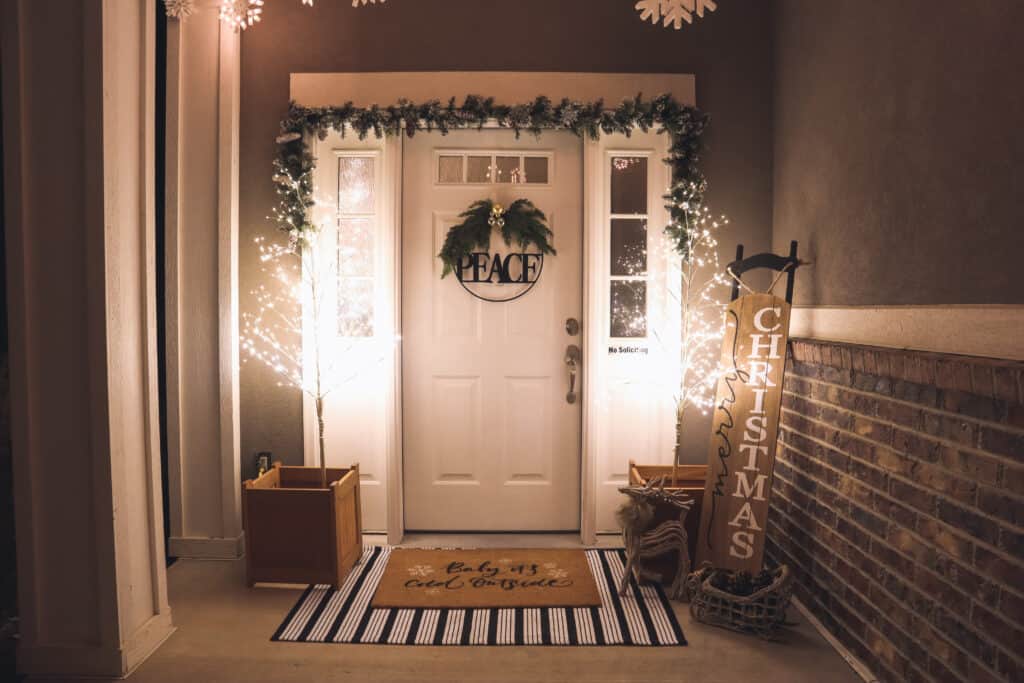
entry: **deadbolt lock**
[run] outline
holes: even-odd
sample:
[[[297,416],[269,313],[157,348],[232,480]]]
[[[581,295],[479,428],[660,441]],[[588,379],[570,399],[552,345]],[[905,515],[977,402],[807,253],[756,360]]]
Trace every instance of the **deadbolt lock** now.
[[[565,325],[566,332],[571,336],[575,336],[579,334],[580,330],[580,322],[575,318],[571,317],[567,319]]]

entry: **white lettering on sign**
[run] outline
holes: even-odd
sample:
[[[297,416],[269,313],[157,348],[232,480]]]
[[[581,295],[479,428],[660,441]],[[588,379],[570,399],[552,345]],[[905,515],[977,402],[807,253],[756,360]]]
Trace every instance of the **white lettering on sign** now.
[[[765,307],[756,311],[753,317],[754,328],[761,333],[750,333],[751,349],[748,357],[750,370],[746,384],[754,388],[754,405],[745,422],[745,428],[739,450],[748,454],[748,460],[742,470],[736,472],[737,487],[733,496],[747,499],[728,525],[760,531],[764,528],[759,524],[749,500],[764,501],[764,485],[768,475],[759,474],[758,455],[767,454],[768,448],[765,443],[768,433],[764,399],[768,387],[778,386],[771,377],[774,364],[770,361],[780,359],[779,344],[783,334],[760,334],[772,332],[780,327],[779,317],[782,310],[776,307]],[[730,555],[739,558],[748,558],[752,552],[753,534],[737,532],[732,535]],[[746,472],[757,472],[753,484],[748,480]],[[770,328],[765,320],[770,315],[775,322]]]
[[[732,544],[729,550],[731,556],[741,559],[750,559],[753,555],[753,549],[754,535],[750,532],[737,531],[732,536]]]
[[[763,474],[756,475],[754,482],[750,482],[745,472],[741,471],[736,474],[737,484],[737,489],[733,497],[750,498],[758,501],[765,500],[764,493],[764,486],[767,476]]]

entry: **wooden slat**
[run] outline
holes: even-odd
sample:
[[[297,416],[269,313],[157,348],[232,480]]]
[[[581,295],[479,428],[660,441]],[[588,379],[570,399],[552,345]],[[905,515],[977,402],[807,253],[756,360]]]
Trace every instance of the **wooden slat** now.
[[[790,306],[782,299],[769,294],[750,294],[738,298],[729,305],[726,314],[727,331],[723,340],[721,363],[724,373],[718,384],[709,447],[709,463],[702,506],[700,531],[697,542],[697,562],[709,561],[716,567],[757,572],[762,568],[766,524],[780,410],[790,312]]]
[[[246,537],[247,582],[251,585],[257,582],[292,582],[325,583],[340,586],[362,552],[358,468],[328,468],[328,478],[333,482],[329,488],[319,488],[320,468],[276,467],[255,480],[246,481],[243,487],[243,515]]]

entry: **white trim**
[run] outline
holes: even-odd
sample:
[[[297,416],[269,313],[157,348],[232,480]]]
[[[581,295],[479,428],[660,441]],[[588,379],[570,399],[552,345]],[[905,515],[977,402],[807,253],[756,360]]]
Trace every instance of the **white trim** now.
[[[4,99],[4,141],[10,310],[11,432],[16,460],[14,487],[21,638],[18,644],[18,670],[27,675],[120,677],[147,656],[173,631],[167,598],[160,493],[155,296],[154,157],[155,5],[138,3],[113,10],[113,0],[86,4],[76,16],[60,17],[29,11],[29,0],[2,3],[0,24]],[[30,134],[53,123],[52,102],[27,84],[57,65],[68,74],[62,95],[77,92],[83,126],[45,137]],[[39,265],[53,240],[72,235],[81,237],[81,247],[48,264],[51,269],[68,269],[57,289],[37,285],[51,274]],[[51,366],[52,357],[61,354],[82,372],[70,390],[61,365]],[[32,229],[70,187],[70,195],[42,232]],[[58,168],[46,162],[69,146],[78,150],[71,162]],[[71,465],[72,488],[51,486],[51,477]],[[49,43],[45,56],[31,48],[55,31],[68,39]],[[90,607],[83,610],[65,600],[69,595],[88,595]],[[74,416],[56,424],[50,413]],[[74,567],[67,564],[69,549],[75,556]],[[61,442],[79,446],[69,451]]]
[[[878,680],[867,666],[860,660],[830,632],[826,629],[822,623],[798,598],[794,596],[792,602],[800,612],[812,625],[821,636],[844,660],[865,683],[878,683]]]
[[[506,103],[531,101],[540,93],[547,93],[556,100],[565,97],[580,101],[604,100],[610,106],[641,91],[650,96],[667,92],[683,104],[695,104],[695,78],[689,74],[649,74],[544,72],[377,72],[369,73],[294,73],[290,75],[290,99],[306,106],[327,106],[349,101],[358,106],[392,103],[403,97],[412,101],[442,100],[454,97],[460,102],[468,93],[480,92]],[[591,433],[598,425],[599,396],[595,388],[601,386],[598,344],[603,340],[602,326],[607,324],[607,306],[603,296],[608,270],[604,243],[603,178],[602,154],[599,142],[583,138],[583,275],[582,376],[580,536],[583,543],[591,546],[597,539],[597,460],[601,436]],[[402,465],[401,288],[401,253],[403,136],[385,138],[384,166],[388,168],[381,187],[395,192],[391,202],[384,202],[393,206],[394,260],[391,264],[395,293],[393,317],[396,342],[392,374],[395,382],[386,400],[387,418],[387,519],[389,544],[400,543],[404,532]],[[316,439],[316,429],[310,417],[312,404],[304,399],[303,419],[304,461],[312,465],[311,448]],[[621,149],[617,152],[655,157],[649,150]],[[488,122],[484,128],[497,128],[496,122]],[[648,191],[660,196],[659,189],[652,186]]]
[[[239,211],[240,47],[240,35],[221,22],[219,26],[217,187],[218,201],[218,344],[220,449],[222,533],[226,536],[236,536],[242,534],[240,448],[239,356],[239,295],[238,291]]]
[[[156,276],[155,163],[156,19],[155,8],[151,7],[143,13],[143,61],[144,75],[142,115],[144,119],[142,162],[144,172],[140,196],[141,211],[139,216],[144,254],[142,325],[145,345],[143,375],[145,402],[145,442],[150,455],[146,460],[148,491],[150,573],[155,614],[130,637],[125,667],[129,671],[147,658],[174,630],[167,594],[160,456],[159,377]]]
[[[384,268],[390,269],[393,291],[391,321],[395,342],[391,362],[392,382],[385,400],[386,421],[386,494],[387,508],[386,515],[388,543],[394,545],[401,543],[404,535],[404,501],[402,409],[402,301],[402,195],[404,148],[404,134],[385,142],[384,164],[386,168],[384,179],[391,175],[390,196],[383,206],[390,207],[390,216],[386,226],[393,246]],[[381,188],[388,192],[387,186],[382,184]]]
[[[145,623],[137,629],[125,643],[121,651],[122,655],[122,668],[125,672],[125,679],[129,676],[140,666],[176,631],[170,611],[156,614]]]
[[[180,22],[174,21],[167,24],[166,54],[167,62],[165,141],[165,277],[164,282],[165,310],[166,428],[168,467],[168,515],[171,535],[182,533],[184,528],[183,471],[181,456],[181,386],[179,369],[182,365],[179,346],[181,314],[180,310],[179,283],[180,279],[179,256],[183,241],[179,223],[182,212],[181,201],[181,148],[183,139],[182,122],[182,38]]]
[[[372,475],[380,477],[379,481],[366,481],[370,474],[364,468],[363,479],[364,493],[370,484],[384,486],[385,524],[393,542],[400,542],[403,532],[402,489],[400,352],[400,289],[392,295],[390,287],[400,287],[400,258],[401,172],[402,136],[388,136],[381,139],[370,137],[361,141],[349,130],[345,137],[333,135],[323,141],[313,139],[315,157],[335,161],[344,157],[369,157],[375,159],[374,188],[378,188],[374,211],[376,229],[374,237],[374,287],[373,336],[365,340],[382,345],[391,343],[394,350],[383,358],[386,385],[383,397],[383,442],[384,454],[382,471],[373,470]],[[306,466],[317,466],[318,431],[314,399],[303,391],[303,461]],[[321,165],[314,169],[314,186],[318,188],[331,187],[330,194],[337,192],[337,169]],[[314,222],[335,221],[336,216],[326,216],[320,207],[314,215]],[[361,339],[339,337],[331,333],[326,344],[341,338],[358,344]],[[333,236],[319,246],[334,251],[335,245]],[[336,295],[333,288],[324,305],[330,309]],[[305,347],[303,353],[307,355],[311,352]],[[380,531],[380,527],[373,527],[371,531]]]
[[[237,537],[218,538],[198,537],[169,537],[168,542],[168,554],[173,557],[191,559],[215,559],[232,560],[240,558],[244,553],[244,533],[240,533]]]
[[[234,537],[242,533],[239,382],[238,202],[240,89],[240,44],[238,35],[218,21],[215,8],[205,6],[187,24],[168,22],[165,236],[166,347],[168,483],[170,537],[189,537],[193,534],[209,534],[211,538]],[[189,250],[215,255],[216,267],[215,278],[197,285]],[[216,502],[208,508],[197,505],[197,501],[216,496]],[[214,318],[217,326],[212,336],[205,333]],[[202,74],[197,73],[197,55],[201,56]],[[212,109],[206,107],[211,98],[216,103]],[[196,344],[198,328],[202,344]]]
[[[794,306],[791,317],[790,336],[885,347],[1016,360],[1024,360],[1024,305],[946,305],[942,306],[819,306]]]
[[[592,425],[597,425],[600,412],[600,399],[598,387],[602,386],[601,368],[603,364],[595,361],[600,357],[600,342],[603,337],[601,329],[605,322],[603,294],[604,281],[603,208],[603,158],[599,141],[586,138],[583,144],[583,308],[584,318],[581,331],[583,351],[581,384],[582,404],[580,486],[581,486],[580,537],[584,545],[596,544],[597,518],[597,462],[600,452],[600,438],[593,438]]]
[[[121,648],[109,647],[93,647],[69,645],[43,645],[33,646],[19,645],[17,654],[19,671],[32,671],[31,678],[66,680],[70,678],[95,678],[110,679],[112,671],[121,671],[119,678],[127,678],[176,631],[169,613],[156,614],[139,628]]]
[[[441,71],[437,72],[392,72],[290,73],[290,99],[306,106],[330,106],[352,101],[355,106],[389,105],[403,98],[416,103],[433,100],[445,103],[453,96],[460,104],[469,92],[495,97],[503,104],[531,102],[540,94],[548,94],[555,102],[564,97],[579,101],[595,101],[601,98],[612,107],[624,99],[635,97],[638,91],[648,97],[670,92],[680,103],[691,104],[695,103],[695,78],[692,74],[663,73],[528,72],[511,71]]]

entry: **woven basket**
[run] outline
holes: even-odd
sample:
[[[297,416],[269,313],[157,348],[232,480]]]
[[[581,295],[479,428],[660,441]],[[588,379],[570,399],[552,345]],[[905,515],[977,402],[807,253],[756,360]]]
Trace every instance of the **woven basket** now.
[[[685,590],[690,600],[690,613],[696,621],[772,639],[779,627],[786,623],[786,612],[792,593],[792,573],[785,564],[772,571],[774,577],[773,582],[748,596],[739,596],[720,590],[710,583],[717,570],[707,566],[690,573],[686,580]]]

